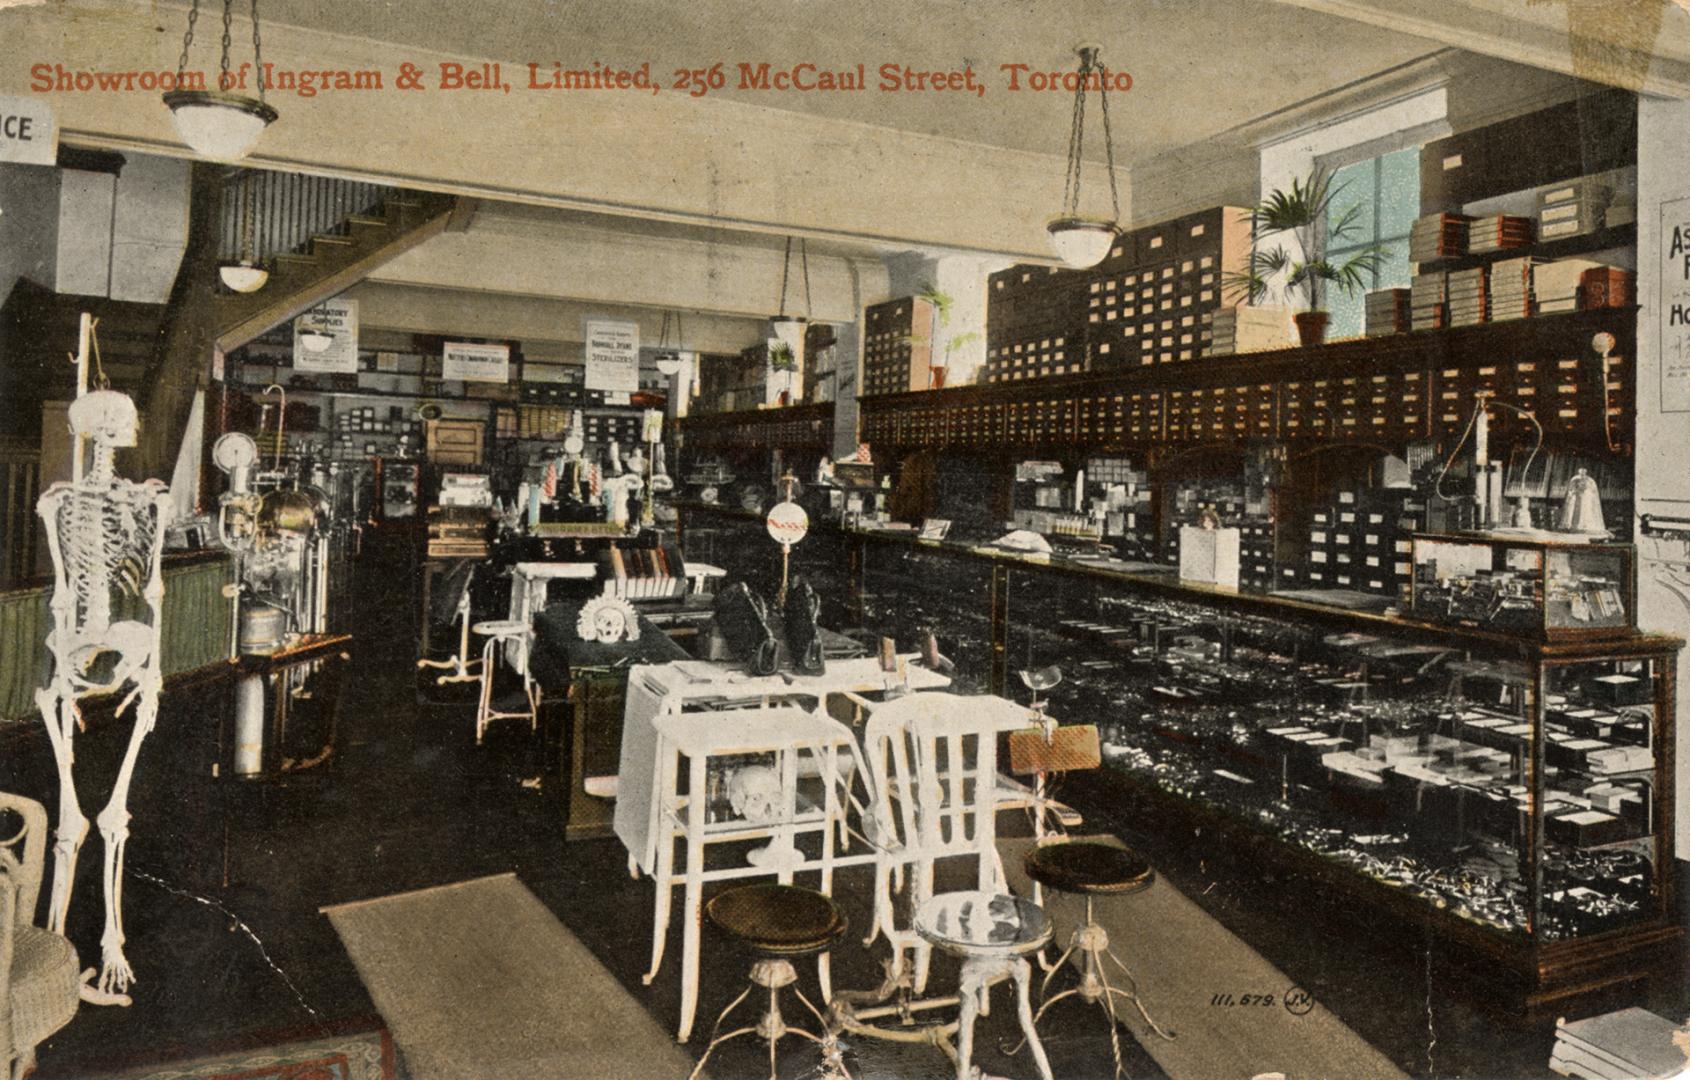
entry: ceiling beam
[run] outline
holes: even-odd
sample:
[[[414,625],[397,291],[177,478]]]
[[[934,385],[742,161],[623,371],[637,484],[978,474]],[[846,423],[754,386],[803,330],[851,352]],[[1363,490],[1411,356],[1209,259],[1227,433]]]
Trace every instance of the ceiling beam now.
[[[1643,0],[1622,6],[1589,4],[1578,0],[1527,5],[1516,0],[1418,0],[1410,5],[1397,0],[1276,0],[1283,5],[1314,11],[1581,78],[1640,92],[1676,98],[1690,98],[1690,16],[1667,0]]]

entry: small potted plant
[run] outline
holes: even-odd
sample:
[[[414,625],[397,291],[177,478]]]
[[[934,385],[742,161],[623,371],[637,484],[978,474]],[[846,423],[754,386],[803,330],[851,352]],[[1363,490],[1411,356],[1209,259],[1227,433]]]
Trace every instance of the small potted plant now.
[[[923,283],[916,295],[918,299],[926,300],[932,305],[934,313],[933,349],[929,361],[930,374],[929,389],[938,389],[944,387],[951,353],[979,337],[978,333],[972,331],[945,337],[942,332],[948,328],[954,304],[954,298],[930,283]],[[912,344],[916,341],[913,336],[905,340]]]
[[[1251,210],[1253,248],[1245,270],[1229,273],[1222,282],[1229,291],[1256,304],[1271,291],[1275,275],[1284,275],[1280,286],[1287,301],[1305,307],[1294,315],[1302,345],[1317,345],[1323,342],[1330,316],[1323,304],[1329,286],[1347,295],[1368,286],[1367,276],[1379,267],[1385,252],[1377,245],[1366,245],[1337,260],[1327,258],[1326,251],[1355,235],[1363,208],[1360,203],[1351,205],[1335,219],[1330,219],[1331,205],[1347,184],[1334,185],[1331,173],[1318,167],[1305,179],[1294,179],[1289,189],[1275,190]],[[1262,239],[1287,232],[1297,241],[1295,251],[1282,244],[1263,248]]]
[[[793,403],[796,388],[795,383],[798,369],[797,358],[791,346],[785,342],[777,339],[771,339],[768,343],[768,367],[778,391],[777,404],[783,406]]]

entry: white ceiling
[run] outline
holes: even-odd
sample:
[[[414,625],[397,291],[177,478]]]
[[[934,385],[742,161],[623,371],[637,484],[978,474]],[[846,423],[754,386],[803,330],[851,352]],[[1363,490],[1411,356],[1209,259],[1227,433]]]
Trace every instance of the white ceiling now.
[[[583,69],[595,61],[619,68],[650,62],[653,74],[667,81],[675,68],[724,64],[728,87],[714,96],[992,146],[1055,154],[1065,154],[1071,97],[1065,93],[1008,92],[1000,64],[1023,63],[1045,70],[1073,70],[1075,44],[1095,41],[1111,68],[1131,73],[1134,88],[1113,98],[1112,117],[1120,162],[1142,161],[1431,52],[1438,42],[1268,0],[1077,0],[1059,5],[1005,0],[705,0],[682,5],[668,0],[491,0],[471,6],[458,0],[263,0],[262,19],[461,57],[501,60],[509,77],[529,61]],[[833,70],[866,64],[871,88],[859,94],[736,91],[738,62],[779,65],[808,61]],[[985,96],[878,91],[876,71],[884,62],[931,70],[972,66],[988,86]],[[1102,159],[1101,144],[1088,139],[1087,156]]]

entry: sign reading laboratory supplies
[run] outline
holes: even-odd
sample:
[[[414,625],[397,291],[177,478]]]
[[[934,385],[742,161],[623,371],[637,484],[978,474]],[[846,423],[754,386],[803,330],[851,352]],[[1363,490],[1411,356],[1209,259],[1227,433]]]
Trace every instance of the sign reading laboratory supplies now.
[[[639,390],[639,327],[634,323],[586,318],[584,322],[585,348],[584,388],[589,391],[634,392]]]
[[[294,368],[301,373],[339,374],[358,374],[358,308],[356,299],[336,299],[326,301],[304,312],[294,320]]]
[[[506,345],[446,342],[443,347],[443,379],[478,382],[509,383],[510,348]]]

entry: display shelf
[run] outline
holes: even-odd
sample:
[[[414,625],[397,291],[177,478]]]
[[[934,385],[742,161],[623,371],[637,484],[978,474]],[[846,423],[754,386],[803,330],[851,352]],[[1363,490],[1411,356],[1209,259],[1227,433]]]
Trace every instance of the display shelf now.
[[[1461,270],[1514,258],[1531,257],[1551,260],[1579,256],[1615,248],[1632,247],[1637,243],[1637,226],[1633,223],[1604,227],[1587,234],[1537,242],[1520,247],[1438,258],[1417,264],[1421,272]]]
[[[1675,648],[1683,643],[1670,636],[1634,631],[1596,642],[1541,641],[1469,626],[1435,624],[1393,612],[1386,597],[1373,597],[1375,610],[1325,604],[1263,590],[1220,586],[1181,580],[1172,566],[1151,571],[1117,569],[1060,555],[1027,555],[975,541],[923,539],[913,531],[848,529],[811,519],[810,535],[832,534],[861,545],[929,551],[1002,568],[1033,570],[1125,588],[1153,597],[1219,605],[1242,614],[1274,618],[1311,620],[1332,628],[1371,633],[1389,633],[1419,642],[1442,643],[1535,659],[1622,655],[1641,645],[1652,648]],[[762,512],[692,501],[678,501],[672,505],[682,516],[701,515],[748,523],[763,521]]]
[[[1562,442],[1628,442],[1635,380],[1630,361],[1637,307],[1590,310],[1467,327],[1229,356],[1110,373],[1057,376],[1018,383],[971,386],[861,398],[860,437],[872,445],[908,448],[945,446],[1016,449],[1076,446],[1098,449],[1276,438],[1400,442],[1460,434],[1477,393],[1539,413],[1547,436]],[[1601,330],[1617,338],[1605,388],[1591,338]],[[1501,440],[1530,430],[1526,422],[1509,414],[1492,425]]]
[[[690,416],[679,421],[679,430],[689,450],[802,449],[826,450],[832,444],[834,407],[831,401],[790,406]]]

